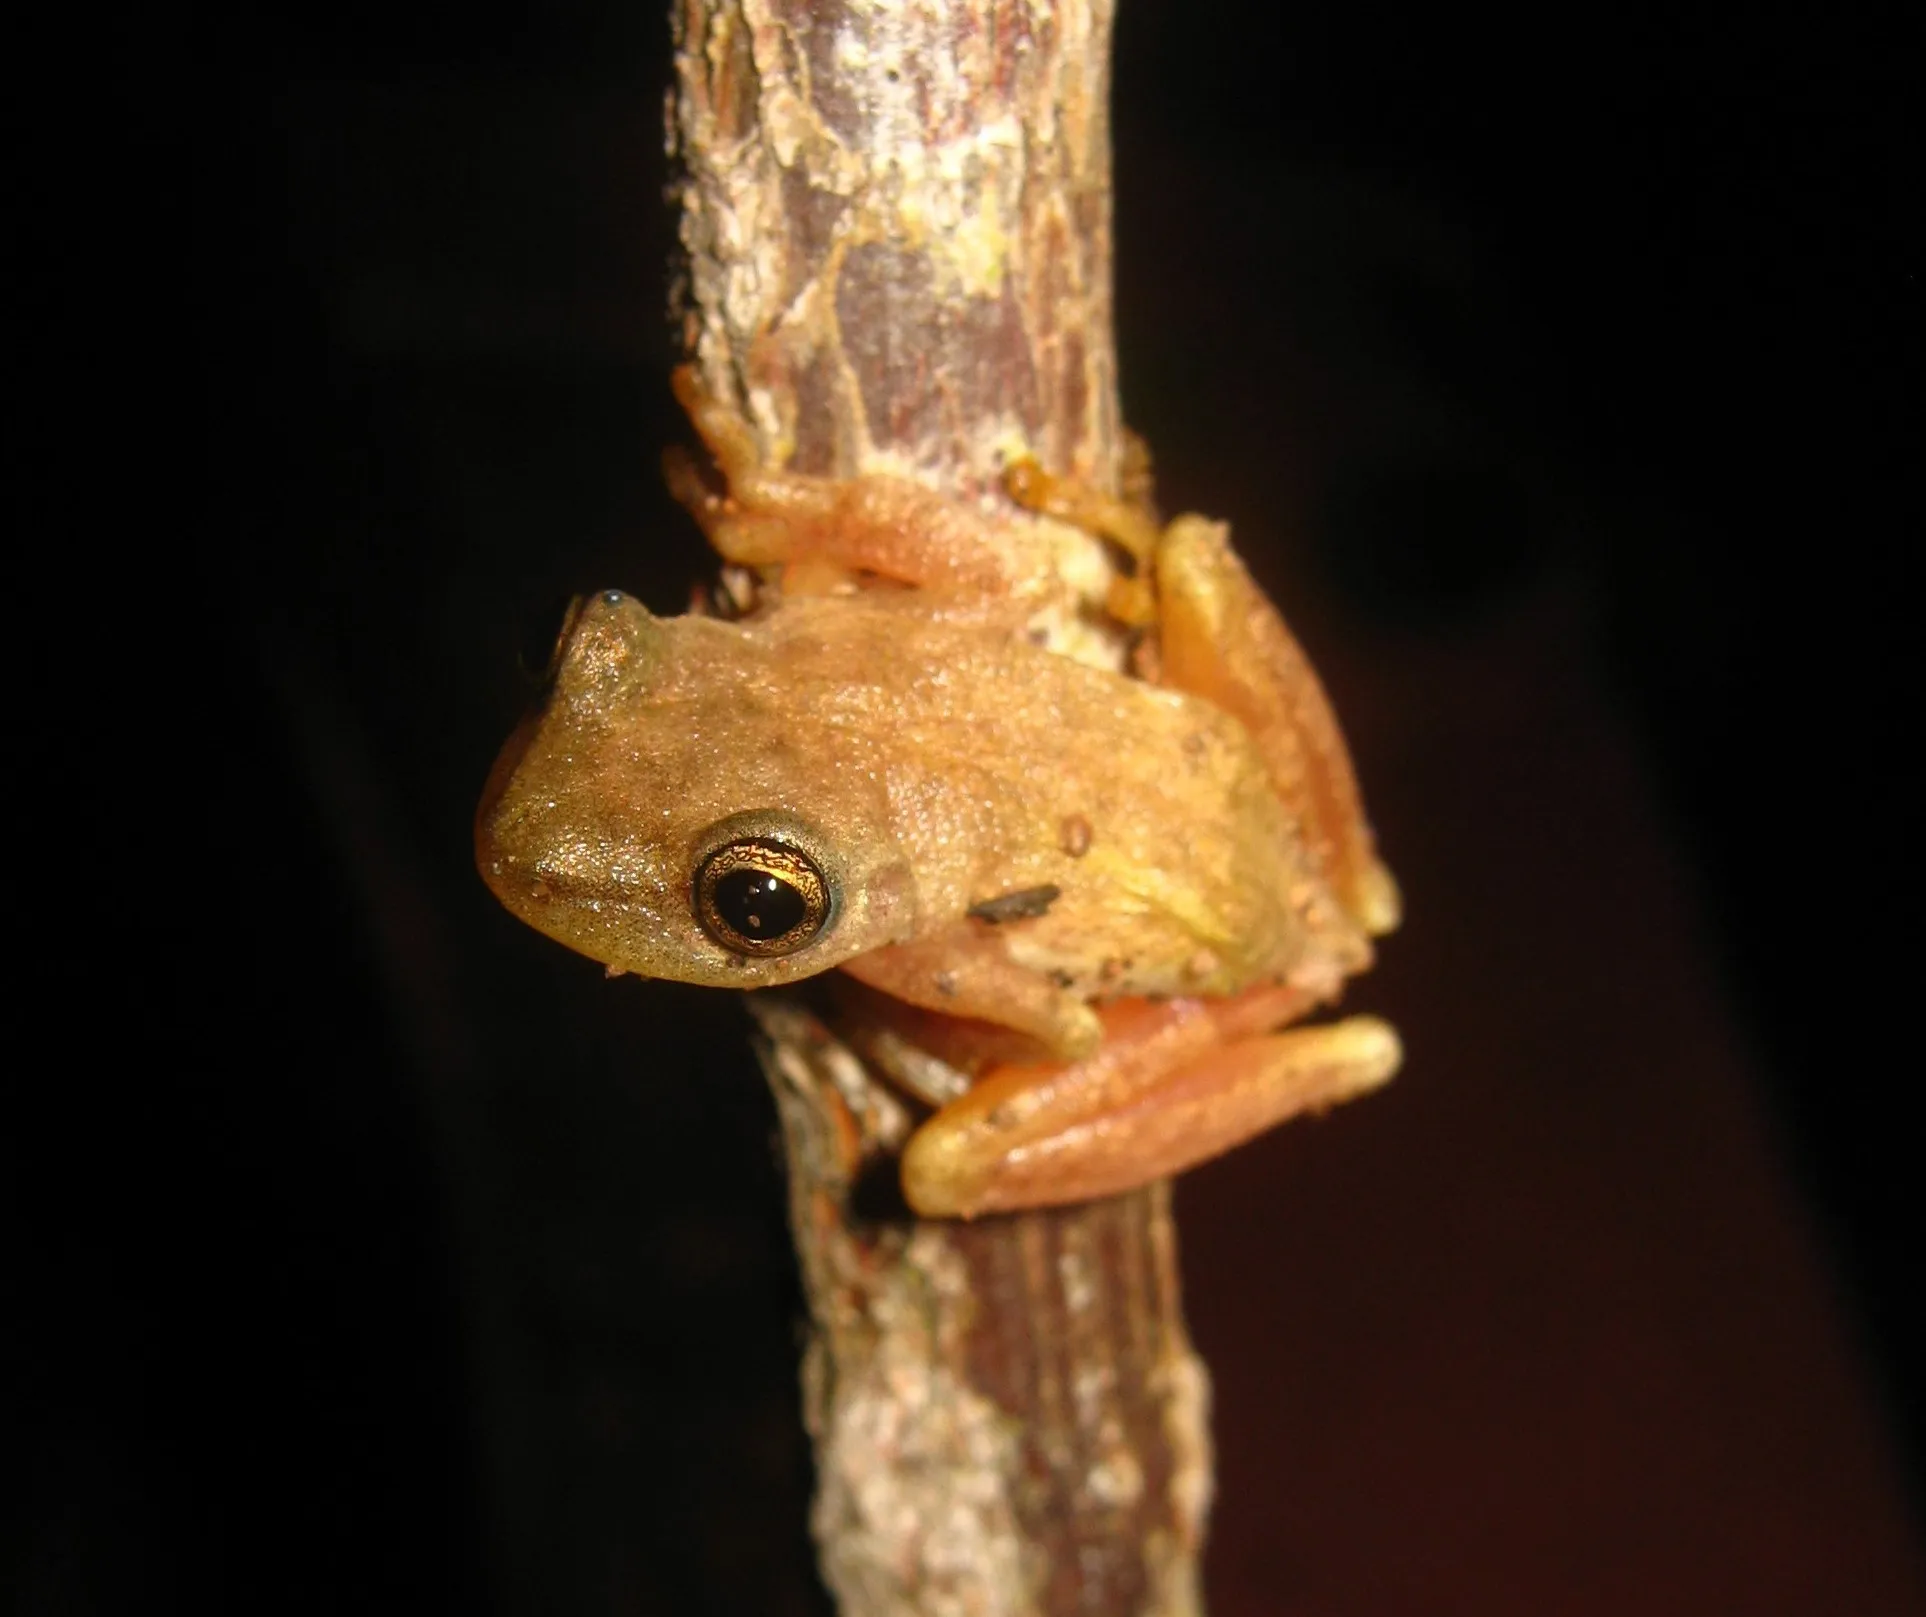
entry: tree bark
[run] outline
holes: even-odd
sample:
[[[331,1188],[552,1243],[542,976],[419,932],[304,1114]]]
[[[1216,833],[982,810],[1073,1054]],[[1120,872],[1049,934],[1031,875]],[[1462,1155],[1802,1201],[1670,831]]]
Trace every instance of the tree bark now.
[[[681,166],[684,339],[714,394],[740,400],[770,464],[839,477],[884,470],[999,510],[1001,465],[1016,451],[1097,487],[1116,488],[1121,447],[1112,326],[1108,82],[1111,6],[1100,0],[1043,6],[1007,0],[679,0],[670,138]],[[819,1463],[814,1523],[824,1574],[846,1617],[918,1614],[1178,1616],[1199,1611],[1197,1562],[1211,1489],[1207,1379],[1183,1328],[1168,1185],[1093,1205],[965,1223],[914,1221],[887,1192],[912,1108],[797,998],[750,995],[784,1127],[794,1231],[811,1311],[804,1404]],[[1071,609],[1033,626],[1061,652],[1118,666],[1123,644]],[[1107,565],[1095,543],[1066,539],[1065,575]]]

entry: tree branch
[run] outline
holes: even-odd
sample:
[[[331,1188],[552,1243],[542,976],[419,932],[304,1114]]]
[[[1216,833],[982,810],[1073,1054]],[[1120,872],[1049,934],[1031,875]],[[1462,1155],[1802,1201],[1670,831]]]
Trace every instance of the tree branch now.
[[[712,393],[742,400],[768,464],[841,477],[886,470],[1000,509],[1000,466],[1017,449],[1096,487],[1116,488],[1121,446],[1110,301],[1109,4],[1084,0],[1048,7],[993,0],[866,5],[819,0],[681,0],[670,138],[682,163],[683,335]],[[913,1221],[882,1194],[913,1120],[904,1101],[798,1000],[751,995],[785,1132],[793,1223],[813,1320],[803,1380],[820,1479],[814,1517],[824,1573],[846,1617],[898,1613],[1185,1615],[1199,1610],[1197,1559],[1211,1488],[1206,1376],[1183,1330],[1168,1186],[1093,1205],[965,1224]],[[1117,666],[1122,643],[1070,608],[1037,625],[1059,651]],[[1065,540],[1065,584],[1106,565],[1094,544]]]

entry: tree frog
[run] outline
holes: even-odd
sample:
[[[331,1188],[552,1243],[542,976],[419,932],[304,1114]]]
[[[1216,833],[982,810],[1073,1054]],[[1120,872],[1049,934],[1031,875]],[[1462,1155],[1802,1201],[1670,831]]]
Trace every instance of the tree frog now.
[[[1045,588],[1049,521],[1016,511],[999,520],[903,479],[822,479],[763,467],[745,422],[681,370],[676,385],[728,488],[712,494],[686,459],[671,462],[671,481],[728,562],[783,571],[781,588],[744,618],[658,617],[619,591],[589,598],[566,630],[545,705],[512,736],[490,776],[475,823],[479,871],[514,915],[617,972],[753,990],[841,968],[908,1029],[977,1076],[913,1134],[902,1161],[905,1197],[920,1214],[961,1216],[1110,1195],[1190,1166],[1303,1110],[1318,1110],[1388,1079],[1401,1058],[1395,1033],[1373,1017],[1286,1029],[1372,961],[1371,939],[1397,924],[1397,890],[1375,852],[1343,741],[1309,662],[1231,550],[1223,525],[1185,516],[1160,530],[1146,508],[1087,492],[1022,462],[1006,480],[1017,505],[1115,540],[1140,561],[1107,605],[1155,635],[1155,681],[1089,665],[1034,643],[1022,615]]]

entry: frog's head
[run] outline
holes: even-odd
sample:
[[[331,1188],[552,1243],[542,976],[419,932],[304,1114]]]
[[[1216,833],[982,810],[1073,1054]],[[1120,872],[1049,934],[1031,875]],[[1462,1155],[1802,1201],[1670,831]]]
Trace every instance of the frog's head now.
[[[504,905],[537,930],[617,970],[711,985],[755,988],[806,977],[911,934],[916,908],[909,861],[892,836],[881,777],[857,754],[864,742],[823,721],[807,674],[752,627],[703,618],[656,619],[630,597],[610,590],[585,602],[565,631],[546,705],[509,739],[484,791],[475,830],[479,872]]]

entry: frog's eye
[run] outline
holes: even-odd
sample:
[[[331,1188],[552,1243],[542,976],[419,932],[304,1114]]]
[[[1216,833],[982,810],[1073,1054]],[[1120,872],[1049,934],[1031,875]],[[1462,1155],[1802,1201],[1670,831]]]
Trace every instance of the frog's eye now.
[[[693,899],[696,918],[714,940],[732,952],[756,958],[792,954],[815,938],[829,922],[832,908],[830,888],[817,864],[794,846],[773,839],[752,837],[729,842],[705,856],[695,873]]]

